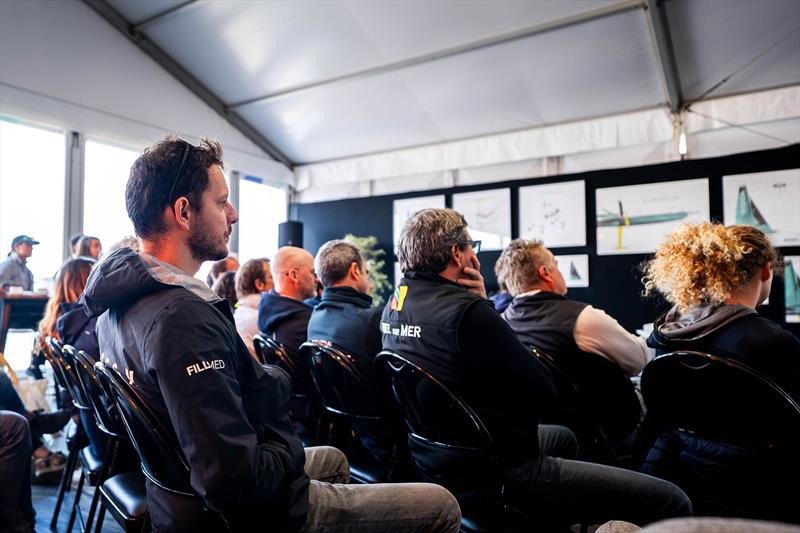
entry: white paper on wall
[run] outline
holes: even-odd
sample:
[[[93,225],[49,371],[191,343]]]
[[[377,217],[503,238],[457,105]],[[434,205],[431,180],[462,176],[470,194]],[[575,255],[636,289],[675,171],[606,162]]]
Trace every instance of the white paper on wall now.
[[[562,275],[568,288],[582,288],[589,287],[589,256],[586,254],[580,254],[576,255],[554,255],[558,263],[558,268]]]
[[[510,188],[453,194],[453,209],[465,216],[472,239],[482,241],[482,250],[501,250],[511,242]]]
[[[549,248],[586,245],[585,181],[575,181],[523,187],[519,189],[520,238],[541,240]]]

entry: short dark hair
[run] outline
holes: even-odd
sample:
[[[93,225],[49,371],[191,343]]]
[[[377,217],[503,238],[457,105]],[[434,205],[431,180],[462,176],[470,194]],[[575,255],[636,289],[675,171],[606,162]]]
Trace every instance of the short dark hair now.
[[[237,297],[241,299],[250,294],[258,294],[259,292],[255,285],[256,281],[267,282],[266,273],[269,269],[269,260],[266,258],[251,259],[244,263],[236,273],[235,286]]]
[[[315,259],[315,271],[323,287],[326,288],[333,286],[346,277],[353,262],[356,262],[360,271],[364,270],[364,260],[358,248],[352,243],[342,240],[332,240],[324,244],[319,250]]]
[[[193,210],[198,211],[202,206],[202,195],[208,186],[208,169],[213,165],[223,166],[222,159],[222,148],[219,142],[203,138],[197,146],[192,145],[174,135],[169,135],[155,144],[145,149],[132,166],[125,193],[126,205],[128,215],[132,222],[137,236],[146,238],[161,234],[167,229],[163,217],[163,212],[177,197],[186,196]]]

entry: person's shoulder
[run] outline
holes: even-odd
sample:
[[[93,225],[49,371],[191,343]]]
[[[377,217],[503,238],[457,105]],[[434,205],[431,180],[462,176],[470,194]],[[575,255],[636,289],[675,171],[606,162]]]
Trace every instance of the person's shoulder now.
[[[781,344],[786,344],[800,348],[800,340],[793,334],[774,321],[756,314],[752,314],[747,317],[738,325],[743,326],[749,326],[754,328],[758,328],[759,332],[766,336],[774,342]]]

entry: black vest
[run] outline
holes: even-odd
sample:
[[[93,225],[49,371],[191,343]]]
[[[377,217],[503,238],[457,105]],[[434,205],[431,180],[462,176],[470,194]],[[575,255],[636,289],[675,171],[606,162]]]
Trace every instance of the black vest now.
[[[429,371],[450,387],[457,386],[452,377],[464,374],[464,369],[459,357],[460,348],[458,341],[459,325],[464,314],[470,307],[483,299],[436,274],[419,272],[406,272],[398,287],[384,309],[381,321],[383,348],[405,356]]]
[[[574,340],[574,330],[578,315],[589,305],[582,302],[573,301],[555,293],[543,291],[534,295],[515,298],[503,314],[504,317],[524,345],[534,347],[556,357],[565,354],[571,354],[581,351]]]

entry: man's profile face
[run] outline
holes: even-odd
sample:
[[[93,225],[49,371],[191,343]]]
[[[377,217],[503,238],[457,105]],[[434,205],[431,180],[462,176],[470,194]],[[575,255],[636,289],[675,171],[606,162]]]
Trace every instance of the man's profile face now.
[[[314,269],[314,265],[313,256],[309,253],[299,258],[295,266],[297,273],[297,278],[298,288],[304,299],[311,298],[316,296],[316,288],[317,278]]]
[[[26,243],[21,243],[14,247],[14,251],[20,258],[24,260],[31,257],[33,249],[33,245],[29,243],[25,242]]]
[[[470,245],[466,245],[462,250],[464,260],[463,261],[460,269],[460,273],[464,273],[465,268],[469,267],[472,268],[473,266],[473,259],[476,255],[474,248]],[[473,240],[471,234],[467,232],[467,240]]]
[[[238,221],[238,215],[228,199],[228,188],[221,168],[217,165],[212,165],[208,170],[208,185],[202,196],[202,204],[199,210],[194,214],[195,218],[188,239],[188,244],[194,259],[198,261],[219,260],[226,258],[228,254],[228,242],[232,229],[232,225]]]

